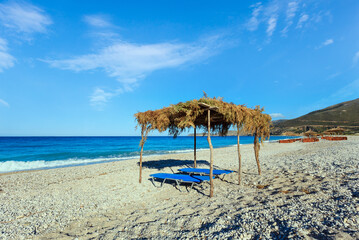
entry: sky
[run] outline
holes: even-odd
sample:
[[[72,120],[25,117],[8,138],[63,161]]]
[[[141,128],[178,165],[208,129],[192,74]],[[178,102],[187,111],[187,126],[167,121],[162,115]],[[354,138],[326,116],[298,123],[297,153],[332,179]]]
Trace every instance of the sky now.
[[[359,97],[359,0],[336,1],[332,0],[206,1],[91,1],[39,0],[35,1],[0,1],[0,136],[127,136],[138,135],[134,114],[140,111],[153,110],[183,101],[202,98],[204,91],[211,97],[222,97],[226,101],[253,107],[260,105],[274,120],[295,118],[312,111]]]

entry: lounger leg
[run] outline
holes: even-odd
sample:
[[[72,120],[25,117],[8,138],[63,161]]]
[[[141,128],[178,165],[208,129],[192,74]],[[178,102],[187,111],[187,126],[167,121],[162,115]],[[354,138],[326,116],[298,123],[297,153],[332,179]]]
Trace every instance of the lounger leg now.
[[[158,188],[158,186],[156,186],[154,182],[154,178],[152,176],[151,180],[153,185]]]
[[[179,186],[180,186],[180,184],[178,180],[175,180],[176,184],[175,188],[176,188],[181,192],[182,192]]]
[[[160,188],[162,187],[164,182],[165,182],[166,179],[165,179],[162,181],[160,186],[156,186],[156,184],[154,182],[154,178],[152,177],[151,179],[152,183],[155,187]]]
[[[195,183],[194,182],[191,184],[190,191],[191,191]]]

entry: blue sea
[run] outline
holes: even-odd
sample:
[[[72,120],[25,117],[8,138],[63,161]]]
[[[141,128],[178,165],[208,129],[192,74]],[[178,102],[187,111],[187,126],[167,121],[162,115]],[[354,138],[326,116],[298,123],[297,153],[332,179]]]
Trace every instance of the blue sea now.
[[[140,151],[139,144],[141,137],[127,137],[123,136],[121,137],[0,137],[0,172],[7,172],[27,170],[55,168],[62,167],[85,165],[113,161],[119,161],[139,157]],[[164,137],[149,137],[144,147],[144,155],[155,155],[171,153],[188,152],[193,151],[193,137],[187,136],[180,136],[174,139],[172,136]],[[237,143],[237,136],[229,136],[227,137],[212,137],[212,145],[216,148],[234,145]],[[197,149],[199,150],[208,148],[207,137],[197,137]],[[240,137],[241,144],[248,144],[253,143],[253,137],[249,136]],[[269,141],[276,141],[280,139],[285,139],[291,137],[277,136],[272,136]]]

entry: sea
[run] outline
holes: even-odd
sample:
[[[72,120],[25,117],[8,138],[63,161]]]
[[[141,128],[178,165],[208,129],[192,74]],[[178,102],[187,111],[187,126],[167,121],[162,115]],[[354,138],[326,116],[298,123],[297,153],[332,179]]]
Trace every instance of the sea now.
[[[132,136],[120,136],[118,137],[0,137],[0,173],[29,170],[55,168],[93,164],[139,158],[140,150],[139,143],[142,137]],[[171,136],[149,136],[144,146],[144,156],[174,153],[193,152],[193,136],[178,136],[176,139]],[[237,144],[237,136],[219,137],[215,136],[211,138],[214,148],[230,146]],[[197,151],[208,149],[207,137],[197,136]],[[240,144],[249,144],[253,143],[253,136],[240,136]],[[280,136],[271,136],[270,141],[277,141],[281,139],[286,139],[292,137]]]

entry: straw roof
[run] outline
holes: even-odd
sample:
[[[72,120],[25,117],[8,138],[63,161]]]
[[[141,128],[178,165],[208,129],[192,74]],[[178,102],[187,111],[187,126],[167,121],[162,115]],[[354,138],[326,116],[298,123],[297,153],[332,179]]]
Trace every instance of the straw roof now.
[[[201,128],[207,130],[207,110],[211,109],[211,132],[217,133],[222,136],[226,134],[231,126],[243,126],[246,131],[251,134],[257,134],[263,138],[269,137],[271,117],[267,114],[264,114],[262,109],[257,106],[255,109],[251,109],[243,105],[237,105],[233,103],[224,102],[222,98],[210,98],[205,95],[204,97],[185,102],[181,102],[175,105],[156,110],[151,110],[136,113],[135,117],[139,126],[149,130],[157,130],[161,132],[168,130],[170,135],[176,136],[185,130],[191,127]]]
[[[314,136],[318,135],[318,133],[311,130],[306,131],[305,133],[302,133],[306,136]]]
[[[346,130],[340,127],[335,127],[337,128],[333,128],[326,131],[329,132],[331,132],[336,133],[343,132]]]
[[[138,124],[141,128],[141,140],[140,144],[141,148],[139,165],[140,167],[139,181],[141,184],[142,174],[142,163],[143,147],[146,141],[148,134],[151,130],[157,130],[161,132],[169,130],[169,133],[175,137],[186,129],[191,127],[195,128],[202,128],[206,130],[208,135],[207,139],[210,147],[210,197],[213,197],[213,147],[210,136],[212,132],[221,135],[225,135],[231,126],[237,127],[237,137],[239,168],[238,172],[239,178],[239,185],[241,178],[241,161],[239,137],[239,132],[241,128],[248,133],[254,135],[254,146],[255,156],[258,168],[259,176],[261,173],[259,159],[259,153],[260,147],[259,140],[260,136],[262,141],[270,135],[270,131],[271,117],[267,114],[263,113],[264,109],[258,106],[253,109],[248,108],[243,105],[237,105],[233,103],[224,102],[222,98],[210,98],[206,94],[199,100],[196,99],[156,110],[151,110],[144,112],[139,112],[134,115]],[[196,166],[196,159],[194,154],[194,166]]]
[[[300,135],[294,132],[288,131],[286,132],[284,132],[280,135],[287,136],[296,136]]]

